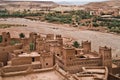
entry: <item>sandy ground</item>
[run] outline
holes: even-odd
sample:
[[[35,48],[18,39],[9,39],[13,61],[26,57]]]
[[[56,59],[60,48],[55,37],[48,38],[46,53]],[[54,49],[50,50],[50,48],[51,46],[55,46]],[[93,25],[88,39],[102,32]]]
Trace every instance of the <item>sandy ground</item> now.
[[[51,72],[38,73],[31,74],[18,76],[6,77],[3,78],[3,80],[64,80],[63,77],[54,71],[49,71]]]
[[[0,33],[4,31],[9,31],[12,35],[12,37],[20,37],[17,35],[20,35],[18,34],[22,32],[27,34],[26,35],[28,38],[28,33],[31,32],[43,33],[48,34],[46,33],[60,34],[64,37],[69,37],[75,39],[73,40],[78,40],[80,42],[83,40],[88,40],[92,42],[92,50],[96,50],[97,51],[99,50],[99,46],[107,46],[112,48],[113,53],[112,53],[114,57],[117,53],[120,57],[120,36],[112,34],[99,32],[84,30],[79,30],[75,28],[71,28],[67,25],[54,24],[50,23],[43,22],[37,21],[31,21],[26,19],[16,18],[9,18],[5,20],[4,19],[0,19],[0,23],[11,24],[22,24],[20,25],[24,24],[28,26],[26,27],[15,27],[3,29],[0,29]]]

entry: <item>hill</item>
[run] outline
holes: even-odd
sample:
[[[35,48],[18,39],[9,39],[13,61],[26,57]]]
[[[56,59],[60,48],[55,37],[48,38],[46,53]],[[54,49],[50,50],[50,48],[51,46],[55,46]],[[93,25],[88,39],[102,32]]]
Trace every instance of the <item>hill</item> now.
[[[116,8],[120,8],[120,0],[108,0],[110,1],[97,2],[92,2],[85,5],[84,6],[84,7],[89,8],[93,9],[91,8],[97,8],[95,9],[100,8],[107,9]]]
[[[6,9],[5,8],[9,10],[22,10],[26,9],[37,10],[41,8],[42,7],[51,7],[52,8],[57,6],[58,4],[54,2],[50,1],[3,1],[1,2],[0,3],[0,9],[4,9],[2,8]]]

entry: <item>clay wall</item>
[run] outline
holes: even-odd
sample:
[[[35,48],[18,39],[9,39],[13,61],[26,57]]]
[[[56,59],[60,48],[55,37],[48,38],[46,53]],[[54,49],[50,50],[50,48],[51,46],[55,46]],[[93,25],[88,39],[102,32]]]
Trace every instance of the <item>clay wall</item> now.
[[[41,69],[42,67],[42,65],[40,64],[36,64],[32,65],[32,68],[35,69]]]
[[[0,52],[0,62],[3,62],[3,65],[7,65],[8,57],[9,54],[4,52]]]
[[[45,69],[42,69],[41,64],[37,64],[33,65],[26,65],[18,66],[6,67],[2,68],[2,72],[1,70],[2,74],[1,76],[4,77],[14,76],[23,75],[31,73],[39,72],[43,73],[41,72],[52,71],[53,69],[53,67]]]
[[[0,43],[0,47],[5,47],[7,45],[4,43]]]
[[[20,43],[19,45],[15,45],[11,46],[10,44],[10,46],[0,47],[0,61],[4,63],[4,65],[7,65],[7,62],[9,58],[9,53],[12,53],[13,51],[14,50],[23,48],[22,47],[22,45]]]
[[[11,64],[12,66],[19,65],[31,64],[32,62],[32,58],[28,57],[21,57],[17,58],[14,58],[11,60]]]
[[[63,48],[63,59],[67,64],[67,61],[71,61],[70,60],[75,58],[75,49],[73,48]]]
[[[6,67],[2,68],[2,69],[4,73],[15,72],[23,71],[27,70],[28,66],[24,65],[20,66],[16,66]]]
[[[6,74],[10,75],[14,73],[14,72],[17,73],[21,73],[28,72],[29,74],[29,69],[33,70],[37,70],[42,68],[41,64],[39,63],[35,64],[32,64],[26,65],[12,66],[6,66],[1,69],[2,76],[4,76]]]
[[[53,54],[47,53],[42,53],[44,54],[40,57],[40,61],[42,65],[42,68],[48,68],[53,67],[54,63],[53,59],[54,61],[53,56]]]
[[[8,32],[2,32],[2,43],[9,44],[10,42],[11,36],[10,38],[10,33]]]
[[[67,63],[68,67],[70,65],[81,65],[85,66],[88,65],[89,67],[89,65],[93,66],[91,65],[96,66],[102,66],[101,58],[92,58],[88,59],[84,58],[86,59],[75,59]]]
[[[66,63],[64,63],[57,55],[56,57],[55,60],[56,58],[56,63],[62,68],[65,70],[70,72],[71,73],[75,73],[81,71],[83,66],[85,67],[90,66],[102,66],[102,63],[100,58],[90,59],[78,59],[71,61],[70,61]]]
[[[120,77],[116,77],[115,75],[111,74],[108,75],[108,80],[120,80]]]
[[[54,40],[54,34],[47,34],[46,37],[47,40]]]
[[[21,49],[22,48],[22,44],[18,44],[16,45],[11,45],[3,47],[0,47],[0,51],[1,53],[4,52],[9,52],[7,53],[12,52],[14,51],[12,50]]]
[[[54,55],[61,56],[61,50],[62,52],[61,47],[62,46],[51,46],[50,49],[51,52],[54,53],[56,54]]]
[[[45,47],[44,48],[45,44],[44,42],[46,41],[42,39],[44,38],[39,37],[41,38],[37,38],[36,41],[36,50],[38,51],[42,51]]]
[[[40,61],[40,57],[34,57],[35,59],[35,61]]]
[[[110,73],[111,71],[112,73],[112,55],[111,48],[109,48],[105,46],[106,47],[99,47],[99,52],[102,58],[102,64],[103,66],[107,66]]]
[[[59,65],[60,68],[64,69],[65,65],[66,66],[63,61],[59,56],[55,56],[55,63]]]
[[[0,80],[2,80],[2,77],[0,75]]]
[[[0,68],[3,67],[3,62],[0,62]]]
[[[68,62],[70,63],[66,64],[66,66],[65,70],[70,72],[71,73],[75,73],[81,71],[83,66],[85,67],[90,66],[101,66],[101,59],[97,58],[95,59],[81,59],[76,61],[76,60],[72,62]]]
[[[114,74],[118,74],[119,73],[120,75],[120,67],[116,67],[118,68],[112,68],[112,73]]]

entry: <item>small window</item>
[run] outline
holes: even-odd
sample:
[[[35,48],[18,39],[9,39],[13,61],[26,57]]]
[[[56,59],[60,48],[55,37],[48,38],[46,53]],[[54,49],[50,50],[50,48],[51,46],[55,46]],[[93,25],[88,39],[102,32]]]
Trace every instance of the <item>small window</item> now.
[[[56,55],[59,56],[59,54]]]
[[[48,65],[48,63],[45,64]]]
[[[23,51],[20,53],[25,53]]]
[[[7,39],[5,39],[5,42],[7,42]]]
[[[77,51],[75,51],[75,55],[77,55]]]

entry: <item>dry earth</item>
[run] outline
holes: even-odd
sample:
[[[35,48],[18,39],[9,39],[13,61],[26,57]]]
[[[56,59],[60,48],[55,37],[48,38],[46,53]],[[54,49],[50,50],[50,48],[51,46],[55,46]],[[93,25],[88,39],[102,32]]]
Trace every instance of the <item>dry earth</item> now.
[[[22,32],[26,34],[27,38],[29,33],[30,32],[34,32],[47,34],[48,33],[60,34],[64,37],[69,37],[75,39],[73,40],[78,40],[80,42],[83,40],[88,40],[92,42],[92,50],[97,50],[98,52],[99,46],[105,46],[105,45],[112,48],[113,54],[112,52],[113,56],[114,57],[117,53],[120,57],[120,36],[112,34],[99,32],[84,30],[79,30],[75,28],[71,28],[67,25],[55,24],[45,22],[35,21],[31,21],[26,19],[16,18],[9,18],[7,19],[0,19],[0,23],[5,24],[5,23],[8,24],[16,24],[27,25],[27,27],[13,27],[4,29],[0,29],[0,35],[1,33],[1,32],[5,31],[9,31],[12,35],[12,37],[20,37],[17,35]]]

